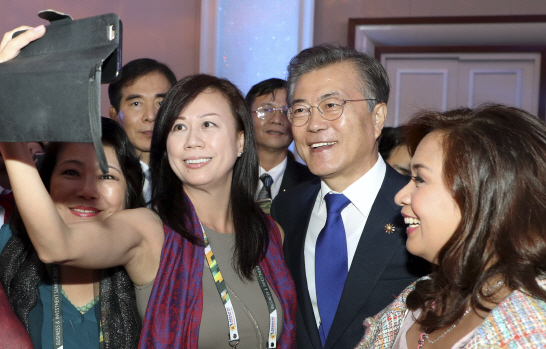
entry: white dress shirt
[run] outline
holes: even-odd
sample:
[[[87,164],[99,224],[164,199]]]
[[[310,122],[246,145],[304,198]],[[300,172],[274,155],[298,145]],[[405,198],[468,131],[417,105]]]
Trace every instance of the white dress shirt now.
[[[140,163],[142,170],[144,178],[143,191],[143,195],[146,203],[148,203],[151,199],[151,187],[150,172],[149,165],[142,161],[140,161]]]
[[[347,247],[348,265],[349,271],[358,244],[374,201],[385,177],[386,169],[386,164],[380,155],[375,165],[365,174],[342,192],[351,202],[341,213],[346,235]],[[317,239],[326,222],[327,214],[326,204],[324,198],[327,193],[337,193],[328,187],[324,181],[321,181],[321,188],[316,199],[311,216],[305,240],[304,251],[305,269],[309,293],[318,328],[320,325],[320,318],[317,301],[315,281],[315,248]]]
[[[267,173],[272,177],[273,181],[271,188],[271,199],[274,199],[279,192],[283,177],[287,164],[287,157],[283,161],[269,171],[265,171],[260,165],[259,168],[259,176],[265,173]],[[257,191],[255,195],[255,199],[257,200],[258,195],[260,191],[263,187],[263,182],[259,179]]]

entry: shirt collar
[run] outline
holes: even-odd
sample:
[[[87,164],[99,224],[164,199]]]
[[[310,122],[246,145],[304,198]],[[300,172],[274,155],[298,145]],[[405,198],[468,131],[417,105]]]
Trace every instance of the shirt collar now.
[[[270,170],[268,171],[264,171],[266,170],[259,166],[259,176],[260,176],[265,173],[267,173],[272,177],[273,181],[273,183],[277,183],[280,181],[283,174],[286,168],[287,164],[287,157],[285,157],[283,161]]]
[[[143,172],[147,171],[149,169],[149,165],[146,163],[140,160],[140,164]]]
[[[367,217],[369,213],[384,179],[386,171],[386,165],[382,157],[380,155],[374,166],[342,192],[360,212],[362,214]],[[319,195],[321,196],[321,200],[319,204],[319,211],[325,202],[324,197],[329,193],[337,193],[328,187],[328,186],[325,182],[321,180],[321,189]],[[361,193],[367,193],[364,195]]]

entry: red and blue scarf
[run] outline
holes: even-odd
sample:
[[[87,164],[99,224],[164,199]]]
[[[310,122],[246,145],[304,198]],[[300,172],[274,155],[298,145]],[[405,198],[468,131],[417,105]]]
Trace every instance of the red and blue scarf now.
[[[197,348],[203,303],[202,279],[203,275],[204,248],[193,244],[184,239],[177,233],[165,225],[165,239],[159,269],[156,277],[148,304],[141,334],[139,348]],[[283,329],[277,347],[283,349],[296,347],[296,327],[295,323],[296,309],[296,295],[294,283],[284,261],[281,237],[278,228],[272,219],[268,216],[269,245],[266,255],[259,264],[269,284],[277,296],[282,306],[283,314]],[[201,226],[191,201],[185,196],[187,203],[190,207],[191,215],[188,220],[189,230],[193,232],[198,236],[202,236]]]

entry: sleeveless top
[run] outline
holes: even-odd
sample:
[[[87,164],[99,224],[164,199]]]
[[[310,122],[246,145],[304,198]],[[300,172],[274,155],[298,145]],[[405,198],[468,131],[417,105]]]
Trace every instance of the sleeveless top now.
[[[136,300],[138,311],[141,319],[144,319],[146,309],[151,293],[155,279],[155,278],[148,283],[142,286],[137,286],[139,285],[134,284]]]
[[[239,334],[242,339],[236,349],[244,349],[267,348],[267,342],[269,326],[269,314],[266,301],[256,278],[251,281],[240,278],[233,267],[233,253],[235,245],[235,235],[218,233],[204,226],[206,234],[234,306]],[[203,270],[203,309],[199,334],[198,348],[203,349],[211,349],[228,347],[229,330],[226,312],[213,279],[210,269],[205,260]],[[277,296],[272,292],[277,310],[278,322],[278,337],[282,332],[282,308]]]

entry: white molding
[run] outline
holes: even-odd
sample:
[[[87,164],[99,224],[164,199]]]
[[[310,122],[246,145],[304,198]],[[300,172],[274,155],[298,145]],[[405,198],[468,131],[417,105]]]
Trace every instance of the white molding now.
[[[516,74],[516,101],[515,106],[521,109],[522,87],[522,80],[523,78],[521,69],[469,69],[469,77],[468,100],[468,107],[471,108],[474,102],[473,98],[474,94],[474,81],[475,75],[482,74]]]
[[[400,120],[399,121],[400,106],[400,102],[401,78],[403,74],[440,74],[443,76],[442,89],[442,111],[446,111],[447,109],[448,80],[449,74],[447,69],[399,69],[396,73],[396,81],[395,104],[394,127],[399,126]]]
[[[372,40],[366,35],[364,31],[356,31],[355,38],[355,49],[361,52],[363,52],[370,56],[375,57],[375,46],[373,40]]]
[[[375,57],[375,45],[374,41],[370,38],[368,36],[364,30],[358,30],[358,28],[356,29],[355,38],[355,49],[358,51],[363,52],[370,56]]]
[[[485,23],[433,24],[364,24],[355,26],[355,49],[366,52],[366,41],[383,46],[467,46],[496,45],[500,46],[523,45],[535,46],[540,45],[546,45],[546,23],[523,23]]]
[[[218,37],[219,4],[217,0],[201,0],[201,14],[200,37],[199,72],[213,75],[217,75]]]
[[[456,59],[461,61],[474,60],[483,60],[488,61],[493,59],[496,60],[503,60],[512,61],[529,60],[540,63],[541,54],[537,52],[529,53],[509,52],[511,53],[496,52],[486,53],[452,53],[448,52],[428,53],[421,53],[401,52],[399,53],[383,53],[381,56],[381,63],[383,64],[385,59],[389,59],[393,58],[397,59],[401,58],[433,59],[437,58],[446,59]]]

